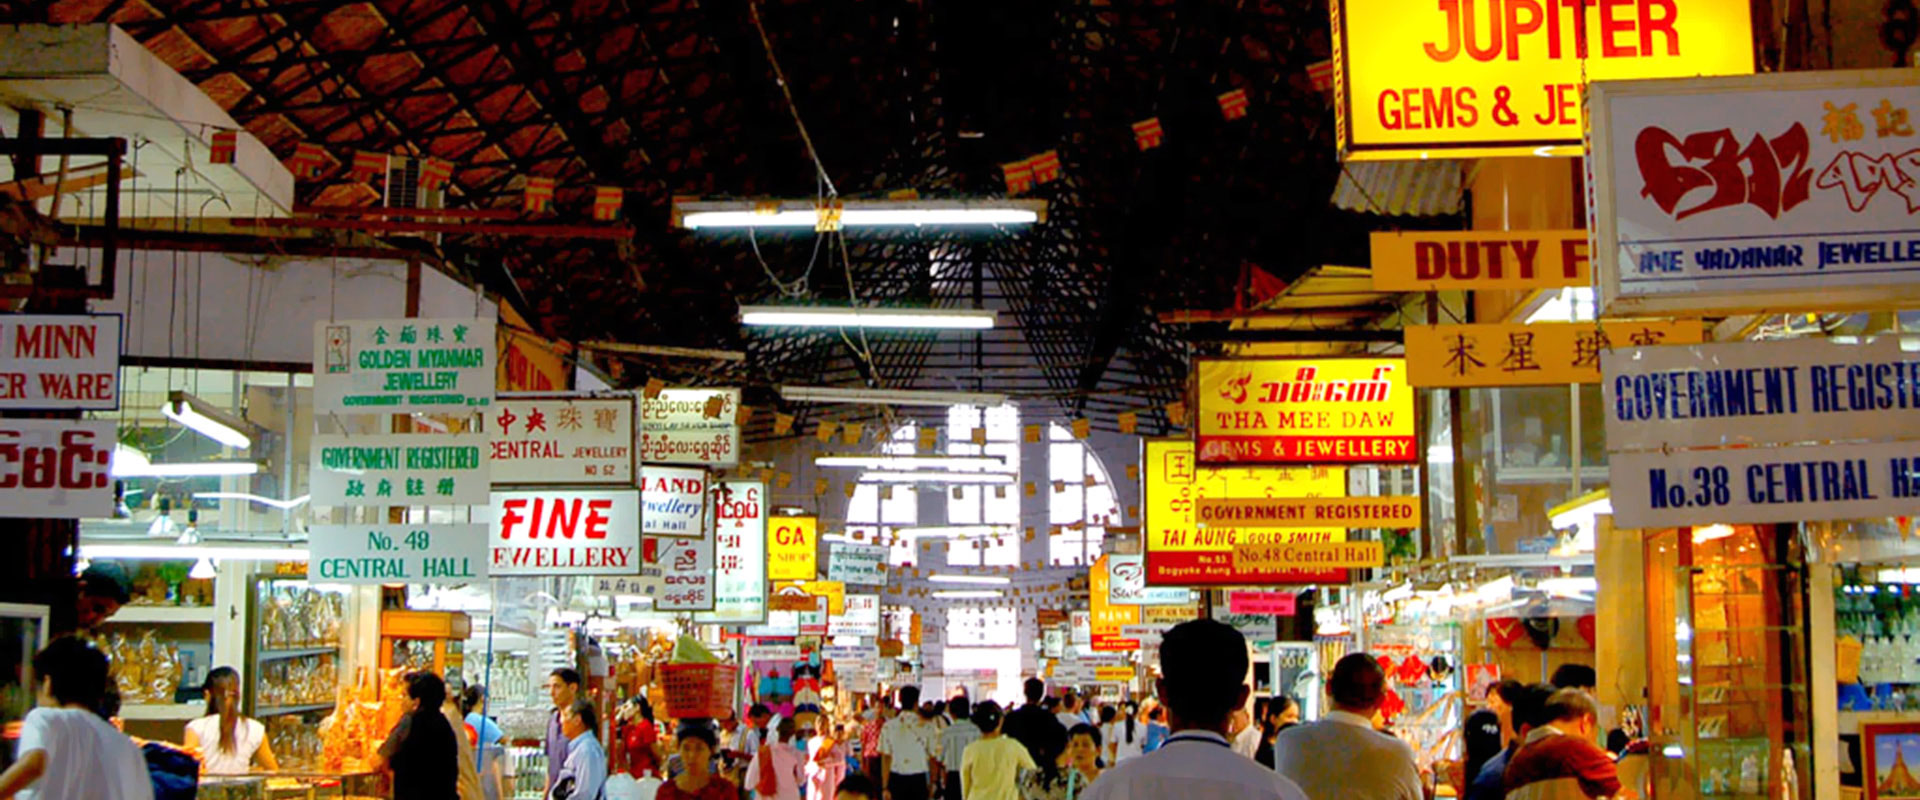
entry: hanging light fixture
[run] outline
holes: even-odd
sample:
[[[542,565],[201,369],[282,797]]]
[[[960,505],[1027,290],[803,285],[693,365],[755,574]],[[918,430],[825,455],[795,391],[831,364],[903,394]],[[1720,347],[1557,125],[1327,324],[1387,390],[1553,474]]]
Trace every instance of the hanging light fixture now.
[[[965,405],[992,407],[1004,404],[1007,399],[1005,394],[976,392],[891,390],[856,388],[780,386],[779,391],[782,397],[790,402],[903,406],[933,406],[938,407]]]
[[[251,424],[183,390],[171,390],[161,409],[163,415],[224,445],[240,449],[250,448],[252,440],[246,431],[253,428]]]
[[[900,484],[923,483],[1000,485],[1013,484],[1015,476],[1007,473],[965,473],[921,471],[917,472],[867,472],[860,477],[860,483],[887,483]]]
[[[743,325],[759,327],[824,327],[890,329],[950,330],[982,330],[995,328],[997,313],[992,310],[906,308],[862,308],[856,307],[747,305],[740,308],[740,318]]]
[[[1006,459],[994,456],[821,456],[815,458],[814,465],[818,467],[837,468],[853,468],[894,471],[949,470],[1003,471],[1009,468]]]
[[[818,229],[829,220],[843,228],[916,226],[977,226],[1034,224],[1046,221],[1047,203],[1043,199],[994,199],[974,200],[917,200],[850,199],[831,206],[812,199],[775,200],[675,201],[671,209],[673,224],[690,230],[744,228]]]
[[[166,478],[247,476],[260,473],[259,463],[244,461],[214,461],[191,463],[153,464],[142,451],[119,444],[112,459],[110,474],[117,478],[147,477]]]
[[[188,577],[192,579],[203,580],[210,580],[216,577],[217,573],[211,560],[204,556],[197,560],[189,572]]]

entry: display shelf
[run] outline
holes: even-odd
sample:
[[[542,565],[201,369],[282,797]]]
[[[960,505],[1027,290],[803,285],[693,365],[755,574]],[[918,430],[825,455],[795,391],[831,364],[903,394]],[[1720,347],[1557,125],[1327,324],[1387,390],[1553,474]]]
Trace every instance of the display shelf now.
[[[163,721],[196,719],[205,713],[206,707],[205,703],[175,703],[173,704],[128,704],[121,707],[119,715],[121,719],[131,721]]]
[[[340,649],[339,645],[275,650],[264,650],[259,653],[259,660],[263,662],[297,658],[309,656],[337,653]]]
[[[217,608],[210,606],[153,606],[129,605],[121,608],[104,622],[111,624],[155,624],[176,623],[213,625],[217,620]]]
[[[334,709],[337,704],[333,702],[293,705],[285,706],[271,706],[260,709],[257,716],[263,717],[299,714],[308,712]]]

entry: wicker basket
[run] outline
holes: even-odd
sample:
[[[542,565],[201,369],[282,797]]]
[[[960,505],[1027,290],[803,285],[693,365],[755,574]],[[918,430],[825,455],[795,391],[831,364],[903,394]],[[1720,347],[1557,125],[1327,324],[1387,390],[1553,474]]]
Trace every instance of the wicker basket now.
[[[738,666],[729,664],[668,664],[660,667],[666,702],[666,714],[677,719],[718,717],[727,709],[738,674]]]

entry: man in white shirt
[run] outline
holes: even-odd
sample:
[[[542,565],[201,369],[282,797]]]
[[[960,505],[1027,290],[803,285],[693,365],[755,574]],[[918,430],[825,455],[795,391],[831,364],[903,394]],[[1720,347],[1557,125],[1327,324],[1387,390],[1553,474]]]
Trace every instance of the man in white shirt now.
[[[1255,759],[1261,740],[1261,729],[1252,722],[1252,716],[1243,708],[1236,708],[1232,713],[1229,724],[1230,739],[1232,750],[1250,759]]]
[[[881,762],[881,789],[886,800],[928,800],[930,791],[929,776],[932,758],[937,751],[937,730],[919,714],[920,693],[915,685],[900,688],[898,695],[901,712],[882,728],[878,746]]]
[[[28,712],[21,726],[16,761],[0,777],[0,797],[54,800],[153,800],[153,788],[142,751],[124,734],[106,722],[97,713],[109,676],[108,658],[91,645],[71,636],[55,640],[32,659],[33,674],[39,679],[38,707]]]
[[[1423,784],[1410,746],[1396,737],[1376,730],[1371,722],[1387,691],[1386,676],[1377,661],[1366,653],[1352,653],[1338,661],[1328,681],[1328,692],[1334,709],[1318,722],[1295,726],[1279,733],[1275,746],[1275,771],[1295,781],[1311,800],[1423,800]]]
[[[1235,628],[1213,620],[1202,619],[1179,624],[1164,633],[1161,650],[1162,677],[1158,681],[1158,692],[1165,704],[1173,734],[1155,752],[1127,760],[1099,775],[1082,800],[1303,800],[1307,797],[1291,781],[1232,751],[1225,735],[1233,709],[1243,707],[1251,690],[1246,681],[1250,658],[1245,638]]]
[[[1068,689],[1063,695],[1059,711],[1055,716],[1066,730],[1071,731],[1075,726],[1088,723],[1081,707],[1083,702],[1074,690]]]

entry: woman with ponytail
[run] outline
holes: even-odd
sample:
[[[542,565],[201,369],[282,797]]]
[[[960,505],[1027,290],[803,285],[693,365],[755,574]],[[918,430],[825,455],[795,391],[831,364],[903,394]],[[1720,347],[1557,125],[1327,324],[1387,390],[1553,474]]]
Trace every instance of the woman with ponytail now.
[[[219,667],[209,672],[203,686],[207,703],[207,715],[187,724],[184,741],[185,748],[200,755],[203,775],[236,775],[249,773],[256,761],[264,771],[278,771],[278,764],[267,742],[264,724],[239,714],[240,685],[238,672],[230,667]]]

